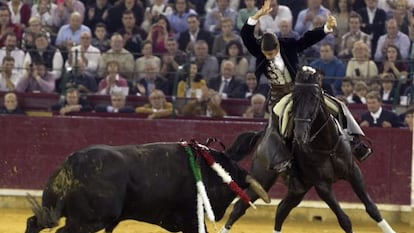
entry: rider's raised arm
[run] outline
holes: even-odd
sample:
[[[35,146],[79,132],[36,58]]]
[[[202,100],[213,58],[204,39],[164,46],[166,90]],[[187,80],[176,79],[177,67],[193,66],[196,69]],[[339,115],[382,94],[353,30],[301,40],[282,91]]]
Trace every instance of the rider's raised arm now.
[[[248,19],[243,26],[241,30],[240,35],[242,39],[245,46],[248,50],[253,56],[257,57],[261,54],[261,50],[259,41],[255,38],[254,34],[254,30],[259,18],[270,13],[272,9],[270,5],[271,0],[265,0],[265,1],[262,7],[252,16],[248,18]]]

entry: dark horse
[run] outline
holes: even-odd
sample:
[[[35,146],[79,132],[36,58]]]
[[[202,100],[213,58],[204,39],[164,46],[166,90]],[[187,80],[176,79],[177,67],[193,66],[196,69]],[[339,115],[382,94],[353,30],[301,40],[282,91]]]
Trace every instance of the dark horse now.
[[[378,209],[365,190],[364,179],[362,174],[353,157],[347,134],[343,132],[337,121],[328,109],[325,102],[325,96],[320,86],[317,73],[311,70],[303,70],[298,73],[292,96],[293,101],[292,114],[294,119],[293,140],[292,150],[294,155],[293,166],[290,170],[290,177],[288,181],[288,192],[279,204],[276,211],[274,232],[281,232],[282,225],[291,210],[299,204],[311,187],[315,188],[318,195],[330,208],[335,214],[342,229],[347,233],[353,233],[350,219],[341,208],[334,195],[331,188],[332,184],[341,179],[348,181],[355,193],[365,206],[366,210],[370,217],[376,221],[384,233],[395,233],[382,217]],[[266,156],[260,153],[256,153],[256,157],[253,161],[251,173],[268,191],[279,175],[278,171],[266,170],[257,157]],[[230,217],[221,231],[223,233],[228,232],[231,227],[245,212],[248,206],[239,201],[235,205]],[[248,140],[251,145],[257,140],[258,135],[246,133],[244,137],[245,142],[239,142],[245,145]],[[258,197],[248,190],[254,201]]]

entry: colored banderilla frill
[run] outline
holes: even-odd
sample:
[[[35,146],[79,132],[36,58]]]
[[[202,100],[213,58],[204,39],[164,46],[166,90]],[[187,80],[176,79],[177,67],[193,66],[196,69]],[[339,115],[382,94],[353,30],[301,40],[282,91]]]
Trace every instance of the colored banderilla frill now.
[[[205,233],[204,216],[203,205],[209,220],[214,223],[215,221],[215,217],[209,200],[207,194],[205,187],[202,181],[200,167],[195,163],[194,155],[192,149],[187,142],[181,142],[181,144],[185,149],[189,157],[189,163],[195,179],[197,188],[197,214],[199,225],[198,233]],[[234,192],[246,203],[247,203],[256,209],[255,205],[253,204],[248,196],[238,185],[224,169],[220,164],[216,163],[214,159],[208,152],[209,148],[192,140],[192,147],[196,148],[197,155],[201,156],[206,162],[222,179],[228,185],[230,189]]]

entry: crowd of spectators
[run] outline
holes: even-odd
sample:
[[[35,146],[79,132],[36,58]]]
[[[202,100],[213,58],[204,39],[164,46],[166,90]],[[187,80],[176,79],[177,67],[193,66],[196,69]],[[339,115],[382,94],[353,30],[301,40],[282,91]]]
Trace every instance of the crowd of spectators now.
[[[11,92],[28,92],[57,93],[62,96],[60,105],[54,106],[59,112],[64,113],[92,107],[79,108],[82,103],[65,98],[85,99],[88,94],[111,96],[112,101],[125,102],[125,98],[118,98],[115,94],[145,96],[149,97],[148,107],[138,110],[146,112],[153,108],[156,96],[177,96],[195,99],[191,102],[207,115],[226,115],[224,110],[211,111],[222,99],[231,98],[251,99],[252,105],[244,115],[254,117],[266,116],[257,109],[268,90],[267,78],[254,77],[255,62],[242,43],[239,32],[244,22],[256,12],[262,1],[252,0],[91,0],[39,0],[35,2],[24,0],[0,1],[0,61],[2,65],[0,77],[0,91]],[[272,0],[272,11],[260,19],[254,34],[259,38],[263,32],[274,32],[279,37],[300,38],[306,31],[324,25],[327,15],[332,14],[337,18],[338,26],[334,33],[327,36],[322,41],[307,49],[300,58],[302,63],[315,67],[323,73],[323,89],[348,103],[366,103],[373,98],[367,96],[372,90],[379,93],[381,103],[410,105],[413,93],[414,25],[414,0]],[[131,112],[129,108],[119,107],[113,106],[98,106],[98,111]],[[156,118],[160,115],[158,111],[149,114],[149,118]]]

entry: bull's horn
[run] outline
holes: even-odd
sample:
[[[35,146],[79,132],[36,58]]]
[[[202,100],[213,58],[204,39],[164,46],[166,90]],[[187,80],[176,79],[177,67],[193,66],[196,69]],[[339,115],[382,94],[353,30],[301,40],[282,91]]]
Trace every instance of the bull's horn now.
[[[257,180],[254,179],[251,175],[247,175],[246,178],[246,182],[250,184],[250,186],[255,193],[266,203],[270,203],[270,198],[266,191],[264,189]]]

